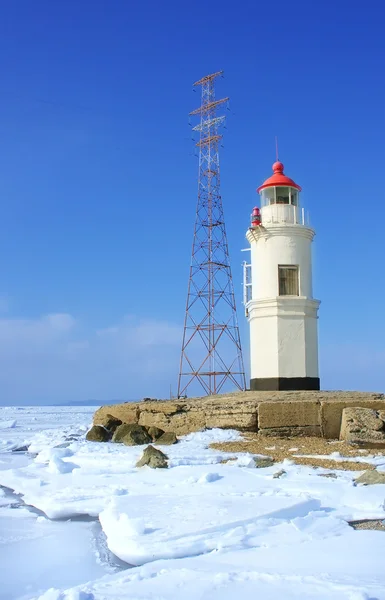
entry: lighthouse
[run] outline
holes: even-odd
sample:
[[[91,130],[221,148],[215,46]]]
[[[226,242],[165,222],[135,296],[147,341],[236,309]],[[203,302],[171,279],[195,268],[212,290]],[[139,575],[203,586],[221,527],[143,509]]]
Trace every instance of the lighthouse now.
[[[305,218],[305,214],[300,202],[301,187],[284,173],[284,166],[278,159],[273,165],[273,174],[257,190],[260,197],[260,207],[255,207],[252,212],[250,226],[246,234],[250,247],[250,261],[245,270],[245,307],[250,329],[250,390],[320,390],[318,362],[318,310],[320,302],[313,298],[312,281],[312,243],[315,233]]]

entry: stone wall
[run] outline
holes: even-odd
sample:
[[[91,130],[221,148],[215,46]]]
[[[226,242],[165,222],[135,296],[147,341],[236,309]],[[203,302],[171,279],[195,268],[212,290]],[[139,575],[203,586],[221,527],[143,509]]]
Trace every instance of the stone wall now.
[[[172,431],[179,435],[208,428],[229,428],[244,431],[257,431],[264,436],[315,436],[338,440],[341,424],[342,412],[345,407],[362,407],[385,410],[385,394],[378,393],[328,391],[255,392],[250,391],[237,393],[186,399],[182,400],[148,401],[110,405],[99,408],[94,415],[94,424],[102,423],[107,413],[127,423],[136,423],[146,426],[156,426],[166,431]]]

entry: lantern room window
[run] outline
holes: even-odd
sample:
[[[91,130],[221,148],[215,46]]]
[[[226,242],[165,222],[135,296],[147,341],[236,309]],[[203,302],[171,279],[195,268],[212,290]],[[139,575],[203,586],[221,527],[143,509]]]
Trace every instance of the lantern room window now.
[[[295,189],[291,188],[290,189],[290,195],[291,199],[290,203],[295,206],[298,206],[298,193]]]
[[[290,192],[289,188],[283,187],[277,187],[276,190],[276,204],[290,204]]]
[[[275,187],[268,187],[270,188],[265,188],[261,193],[261,206],[268,206],[272,204],[275,204]]]
[[[261,191],[261,206],[267,206],[277,204],[289,205],[298,206],[298,192],[295,188],[289,187],[278,187],[274,186],[266,188]]]
[[[299,296],[299,270],[298,265],[278,265],[278,272],[279,296]]]

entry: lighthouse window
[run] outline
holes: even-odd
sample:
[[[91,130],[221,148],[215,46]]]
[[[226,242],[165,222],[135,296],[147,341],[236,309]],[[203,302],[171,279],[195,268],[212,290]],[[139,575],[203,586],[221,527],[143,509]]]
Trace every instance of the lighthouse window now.
[[[277,187],[276,190],[276,203],[279,204],[289,204],[290,202],[290,193],[289,188],[281,187]]]
[[[290,193],[291,193],[291,204],[295,206],[299,205],[298,204],[298,193],[292,189]]]
[[[295,296],[299,296],[299,271],[297,265],[279,265],[278,268],[279,290],[279,295],[282,296],[288,295]]]
[[[267,188],[261,191],[261,198],[262,202],[261,203],[262,207],[270,205],[275,203],[275,188],[274,187],[270,188]]]

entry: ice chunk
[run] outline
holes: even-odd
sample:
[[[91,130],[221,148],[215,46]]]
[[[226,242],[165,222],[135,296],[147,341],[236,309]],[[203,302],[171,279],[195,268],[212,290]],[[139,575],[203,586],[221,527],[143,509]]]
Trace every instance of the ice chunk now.
[[[17,421],[15,420],[12,420],[8,421],[0,421],[0,429],[8,429],[15,428],[17,423]]]
[[[54,448],[48,447],[41,451],[35,458],[35,462],[40,463],[45,463],[55,458],[61,459],[67,457],[73,456],[73,451],[68,448],[69,447],[63,448]]]
[[[217,473],[213,472],[211,473],[207,473],[203,475],[198,479],[198,483],[209,483],[214,482],[222,478],[222,476]]]
[[[71,473],[75,469],[79,468],[79,465],[71,462],[67,462],[63,461],[60,457],[54,455],[49,462],[48,469],[50,473],[58,474],[62,474]]]

